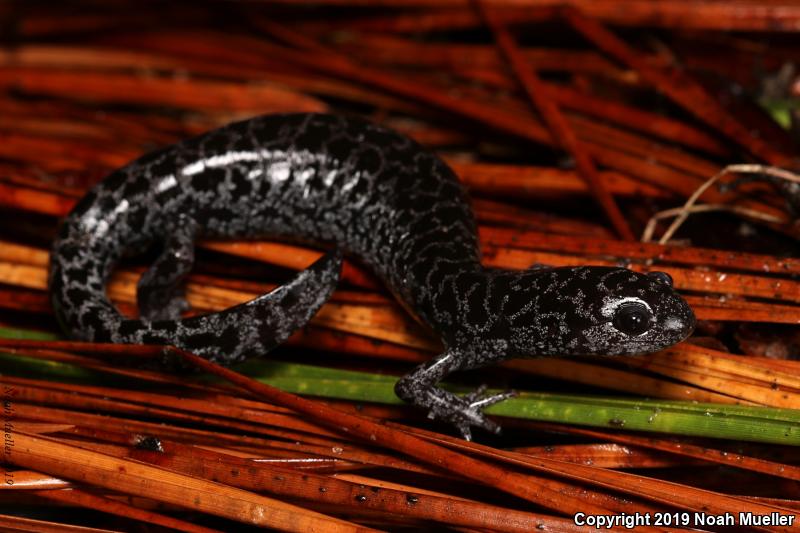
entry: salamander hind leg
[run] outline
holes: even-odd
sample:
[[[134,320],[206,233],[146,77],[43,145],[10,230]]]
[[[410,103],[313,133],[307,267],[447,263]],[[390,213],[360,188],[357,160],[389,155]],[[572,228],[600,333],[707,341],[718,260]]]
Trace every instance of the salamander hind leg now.
[[[189,306],[185,299],[183,282],[193,267],[194,259],[194,243],[196,232],[196,223],[186,217],[181,217],[178,224],[175,224],[165,240],[161,254],[140,279],[137,286],[137,299],[140,315],[144,319],[149,321],[178,319],[183,311],[187,310]]]
[[[483,358],[470,349],[450,349],[434,359],[418,367],[398,381],[395,387],[396,394],[405,401],[429,410],[429,417],[447,422],[456,426],[466,440],[471,440],[471,426],[480,427],[492,433],[500,433],[500,427],[483,413],[484,408],[514,396],[514,391],[506,391],[498,394],[486,395],[486,386],[481,386],[475,391],[460,397],[436,386],[436,384],[452,372],[482,365]]]

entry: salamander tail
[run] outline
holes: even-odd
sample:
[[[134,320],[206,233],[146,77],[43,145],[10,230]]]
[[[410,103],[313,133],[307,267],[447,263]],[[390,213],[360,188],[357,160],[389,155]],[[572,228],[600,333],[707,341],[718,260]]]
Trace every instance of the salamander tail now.
[[[258,355],[262,355],[287,340],[292,333],[304,326],[330,297],[338,284],[342,262],[342,253],[336,250],[326,254],[285,284],[264,295],[221,312],[183,319],[175,322],[177,329],[173,344],[219,363],[230,364]],[[152,322],[151,328],[156,331],[162,323]]]
[[[77,337],[87,341],[135,344],[156,344],[173,345],[222,364],[232,364],[267,352],[287,339],[292,333],[306,324],[329,298],[337,286],[341,270],[342,256],[340,251],[334,250],[325,254],[308,268],[300,272],[287,283],[262,296],[220,312],[174,320],[158,320],[130,319],[123,317],[103,293],[95,294],[87,288],[78,289],[69,285],[74,276],[67,275],[58,265],[51,265],[51,292],[57,315],[67,331],[73,331]],[[63,311],[68,308],[60,303],[67,294],[73,300],[80,295],[81,304],[69,313]],[[102,282],[96,285],[102,289]]]

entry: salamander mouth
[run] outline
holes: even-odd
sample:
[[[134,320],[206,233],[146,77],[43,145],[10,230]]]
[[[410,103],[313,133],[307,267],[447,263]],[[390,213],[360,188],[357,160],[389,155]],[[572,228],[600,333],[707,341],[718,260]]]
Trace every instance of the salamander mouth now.
[[[646,340],[630,340],[625,343],[625,351],[620,353],[635,354],[640,354],[653,353],[670,347],[686,339],[691,332],[689,332],[684,335],[674,337],[664,340],[664,342],[655,344],[652,339]]]

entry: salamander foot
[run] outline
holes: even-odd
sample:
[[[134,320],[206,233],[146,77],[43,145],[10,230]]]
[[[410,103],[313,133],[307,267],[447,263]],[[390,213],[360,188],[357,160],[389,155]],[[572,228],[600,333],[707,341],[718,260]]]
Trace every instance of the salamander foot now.
[[[445,421],[454,425],[460,432],[465,440],[472,441],[471,426],[480,427],[491,433],[501,434],[501,427],[489,418],[482,410],[489,406],[515,396],[516,392],[509,390],[498,394],[484,395],[487,387],[483,385],[476,390],[461,397],[453,396],[453,401],[448,404],[437,404],[429,411],[428,418]]]
[[[428,417],[454,425],[466,440],[471,440],[471,427],[480,427],[491,433],[500,433],[500,426],[488,418],[482,410],[489,406],[514,396],[516,392],[510,391],[487,395],[485,385],[461,397],[437,387],[437,383],[452,371],[464,368],[470,359],[464,352],[457,350],[449,350],[438,357],[420,366],[397,382],[395,392],[401,399],[428,410]]]

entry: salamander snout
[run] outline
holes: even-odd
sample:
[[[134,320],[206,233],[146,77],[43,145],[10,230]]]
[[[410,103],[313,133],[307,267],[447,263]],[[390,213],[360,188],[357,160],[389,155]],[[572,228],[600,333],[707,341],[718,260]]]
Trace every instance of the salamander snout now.
[[[661,321],[661,327],[666,332],[673,332],[682,339],[688,337],[693,331],[696,325],[696,319],[693,312],[684,299],[675,293],[667,293],[662,304],[664,316]],[[663,284],[671,289],[673,286],[673,279],[668,273],[659,271],[648,272],[647,277],[658,282]]]

